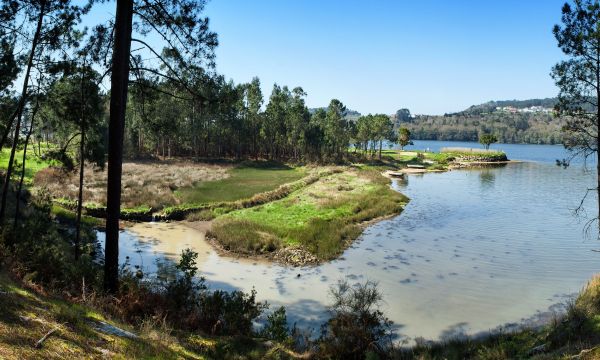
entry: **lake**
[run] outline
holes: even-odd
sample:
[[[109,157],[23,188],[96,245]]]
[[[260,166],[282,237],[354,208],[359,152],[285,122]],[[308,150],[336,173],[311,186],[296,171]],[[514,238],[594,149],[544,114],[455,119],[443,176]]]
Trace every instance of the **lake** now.
[[[342,278],[354,282],[376,280],[385,297],[384,312],[396,324],[399,334],[408,338],[442,339],[459,334],[478,334],[505,324],[534,320],[554,311],[556,304],[563,303],[581,289],[589,278],[600,270],[600,244],[595,237],[589,238],[584,235],[584,220],[573,216],[572,211],[579,203],[587,187],[593,187],[595,176],[585,172],[580,163],[564,169],[555,165],[555,159],[567,157],[561,146],[493,144],[492,148],[505,150],[509,158],[527,161],[498,168],[473,169],[409,176],[406,182],[394,182],[391,186],[412,198],[402,215],[372,225],[339,259],[317,267],[291,268],[260,262],[219,257],[204,240],[203,233],[177,223],[155,223],[137,224],[121,233],[121,262],[129,255],[132,264],[142,265],[146,272],[154,272],[168,266],[185,247],[193,247],[200,253],[199,270],[211,288],[257,290],[259,299],[287,307],[288,318],[302,326],[315,328],[326,319],[326,307],[329,302],[328,288]],[[481,147],[477,144],[431,141],[415,141],[415,145],[406,149],[437,149],[450,146]],[[593,213],[595,199],[590,198],[590,209]]]

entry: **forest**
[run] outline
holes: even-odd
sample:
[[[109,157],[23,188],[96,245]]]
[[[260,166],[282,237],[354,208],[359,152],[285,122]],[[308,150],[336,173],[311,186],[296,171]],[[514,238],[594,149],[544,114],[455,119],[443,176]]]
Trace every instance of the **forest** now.
[[[427,140],[466,141],[477,141],[479,134],[486,133],[491,133],[495,135],[500,143],[556,144],[561,144],[563,140],[562,128],[565,123],[563,119],[558,117],[550,110],[556,105],[557,99],[545,99],[493,101],[478,105],[474,105],[463,111],[441,115],[426,115],[406,116],[405,112],[399,111],[394,118],[396,126],[402,125],[409,129],[414,139]],[[522,111],[532,107],[538,107],[537,111]],[[503,110],[507,107],[511,110]]]

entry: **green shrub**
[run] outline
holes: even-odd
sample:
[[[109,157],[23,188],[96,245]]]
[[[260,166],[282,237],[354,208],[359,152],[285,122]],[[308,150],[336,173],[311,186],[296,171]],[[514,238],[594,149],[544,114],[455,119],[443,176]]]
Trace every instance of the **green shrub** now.
[[[280,342],[284,342],[288,339],[290,335],[290,331],[287,324],[287,319],[285,307],[281,306],[271,314],[267,316],[267,321],[262,331],[262,335],[267,338],[273,340]]]
[[[228,292],[219,290],[212,292],[204,292],[200,297],[198,313],[200,316],[199,322],[202,329],[209,332],[214,335],[247,335],[251,333],[253,323],[261,314],[264,309],[269,306],[265,303],[260,303],[256,301],[256,291],[253,289],[249,294],[239,291]]]
[[[322,334],[318,342],[318,358],[355,359],[364,359],[369,352],[372,356],[387,357],[392,344],[393,335],[392,328],[392,322],[384,316],[383,312],[379,308],[383,298],[375,282],[368,282],[351,286],[345,281],[341,281],[330,290],[334,300],[331,310],[331,318],[323,325]]]

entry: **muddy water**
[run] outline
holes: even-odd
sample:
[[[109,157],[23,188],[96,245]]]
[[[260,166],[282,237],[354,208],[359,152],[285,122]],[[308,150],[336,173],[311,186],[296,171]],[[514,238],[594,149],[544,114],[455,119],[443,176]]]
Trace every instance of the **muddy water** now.
[[[473,170],[410,176],[407,182],[392,185],[412,199],[402,215],[370,226],[357,242],[337,260],[318,267],[296,269],[258,262],[221,257],[205,242],[203,233],[180,224],[137,224],[121,233],[121,257],[129,256],[133,264],[141,264],[147,272],[161,271],[187,246],[200,253],[199,270],[213,288],[250,290],[256,288],[259,299],[287,306],[290,319],[302,325],[315,327],[326,318],[325,310],[328,302],[328,288],[341,278],[356,282],[368,279],[378,281],[385,298],[384,311],[397,325],[399,334],[412,338],[421,336],[432,340],[463,333],[471,334],[489,330],[503,324],[517,322],[543,312],[577,292],[593,274],[600,270],[600,254],[591,250],[600,248],[600,242],[584,237],[582,224],[570,214],[593,179],[576,166],[566,170],[555,167],[553,152],[546,161],[512,164],[502,168]]]

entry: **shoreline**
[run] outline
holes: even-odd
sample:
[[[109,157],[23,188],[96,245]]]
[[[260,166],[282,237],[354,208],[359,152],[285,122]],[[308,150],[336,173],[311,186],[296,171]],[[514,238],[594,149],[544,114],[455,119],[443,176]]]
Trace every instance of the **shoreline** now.
[[[330,259],[319,259],[315,255],[299,246],[286,246],[272,252],[264,253],[249,253],[239,252],[227,249],[213,236],[210,235],[210,228],[212,225],[212,220],[208,221],[176,221],[174,222],[201,232],[204,232],[205,240],[219,256],[236,259],[243,259],[261,261],[292,268],[305,267],[316,267],[343,258],[343,254],[347,249],[358,241],[368,227],[382,221],[387,220],[402,214],[402,212],[396,214],[392,214],[376,218],[356,224],[362,231],[356,238],[344,240],[344,245],[338,256]]]

